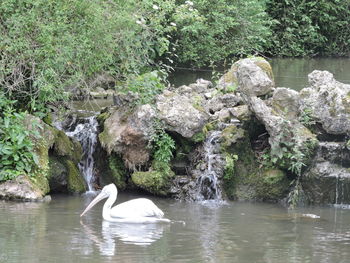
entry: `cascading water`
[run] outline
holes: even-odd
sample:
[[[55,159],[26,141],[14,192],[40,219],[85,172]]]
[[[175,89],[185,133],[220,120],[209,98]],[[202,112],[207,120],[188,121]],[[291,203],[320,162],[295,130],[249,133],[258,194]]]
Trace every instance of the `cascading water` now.
[[[81,143],[83,150],[83,155],[81,160],[79,166],[80,171],[84,177],[88,187],[88,191],[94,191],[94,187],[93,185],[95,176],[94,171],[94,160],[93,156],[95,149],[97,141],[98,128],[98,123],[95,116],[84,118],[79,120],[79,124],[77,124],[73,130],[66,132],[67,135],[76,139]]]
[[[211,131],[203,145],[204,149],[204,160],[207,165],[205,171],[198,177],[197,182],[197,191],[196,200],[200,201],[207,200],[222,200],[222,193],[219,182],[219,178],[223,175],[224,166],[225,162],[223,157],[220,153],[220,139],[222,132],[220,131]]]

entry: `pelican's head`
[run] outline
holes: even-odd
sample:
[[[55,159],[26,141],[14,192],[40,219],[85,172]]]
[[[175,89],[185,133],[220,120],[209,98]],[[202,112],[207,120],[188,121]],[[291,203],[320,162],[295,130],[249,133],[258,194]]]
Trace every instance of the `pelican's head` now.
[[[81,217],[95,205],[100,201],[107,197],[115,195],[116,198],[117,194],[117,190],[116,186],[112,183],[112,184],[107,185],[104,187],[103,188],[99,195],[94,198],[91,202],[86,208],[80,216],[82,216]]]
[[[111,183],[113,184],[111,184],[104,186],[100,194],[104,193],[103,194],[107,197],[113,194],[116,194],[117,192],[117,186],[116,188],[115,184]]]

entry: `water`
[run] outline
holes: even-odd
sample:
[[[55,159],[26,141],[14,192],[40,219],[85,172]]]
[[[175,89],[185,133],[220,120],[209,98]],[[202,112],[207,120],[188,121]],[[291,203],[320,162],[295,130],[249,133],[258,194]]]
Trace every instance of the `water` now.
[[[272,59],[268,59],[272,67],[275,79],[276,87],[286,87],[298,90],[308,86],[308,82],[307,75],[314,70],[326,70],[334,74],[335,78],[339,81],[345,83],[350,84],[350,58],[276,58]],[[170,77],[170,82],[176,86],[187,85],[194,82],[199,78],[203,78],[209,80],[213,79],[211,70],[195,71],[181,69],[177,69]],[[217,71],[222,74],[230,68],[226,67],[218,70]]]
[[[219,177],[221,177],[223,172],[224,161],[222,156],[220,153],[220,145],[219,140],[221,136],[221,131],[211,131],[208,136],[203,146],[204,150],[204,160],[207,165],[206,169],[200,176],[197,181],[197,187],[198,191],[197,193],[196,200],[201,201],[210,199],[213,200],[222,200],[222,194]]]
[[[52,203],[20,203],[0,201],[0,263],[63,262],[229,262],[249,263],[258,262],[278,263],[283,262],[349,262],[350,254],[350,210],[346,208],[329,207],[292,210],[271,204],[228,202],[224,205],[204,205],[197,203],[188,203],[150,197],[165,213],[168,218],[186,221],[185,225],[179,223],[151,225],[111,224],[102,220],[102,203],[93,208],[85,217],[79,218],[80,214],[94,196],[88,195],[82,196],[52,196]],[[139,196],[121,193],[119,203]],[[303,213],[320,215],[321,219],[314,219],[302,216]]]
[[[83,149],[83,155],[81,160],[79,164],[79,169],[85,180],[88,186],[88,191],[93,191],[94,187],[93,185],[95,180],[94,167],[94,160],[93,156],[96,146],[97,142],[98,130],[98,123],[95,116],[91,116],[80,120],[80,123],[75,127],[73,131],[67,132],[66,133],[68,136],[76,138],[81,144]]]

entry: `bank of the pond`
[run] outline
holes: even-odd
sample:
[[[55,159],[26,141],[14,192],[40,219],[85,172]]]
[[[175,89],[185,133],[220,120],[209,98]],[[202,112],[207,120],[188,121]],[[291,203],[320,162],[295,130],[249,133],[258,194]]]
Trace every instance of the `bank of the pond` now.
[[[350,182],[349,164],[350,148],[347,141],[350,131],[350,104],[349,100],[350,86],[335,79],[333,74],[327,71],[315,70],[308,74],[308,86],[299,91],[277,87],[272,67],[264,58],[254,57],[236,61],[216,84],[204,79],[178,87],[161,88],[155,71],[139,78],[137,84],[144,88],[151,84],[159,88],[158,93],[148,97],[143,93],[114,93],[111,100],[82,102],[81,106],[76,103],[72,112],[59,122],[54,122],[58,130],[48,124],[42,123],[50,132],[52,139],[44,148],[40,148],[41,158],[48,166],[44,166],[48,176],[44,177],[47,188],[43,194],[58,192],[74,193],[97,189],[112,182],[121,190],[135,190],[156,195],[189,201],[215,200],[246,200],[279,202],[292,206],[322,204],[350,204],[349,186]],[[99,112],[97,105],[109,106]],[[15,185],[22,185],[15,180]],[[35,175],[31,181],[36,182]]]

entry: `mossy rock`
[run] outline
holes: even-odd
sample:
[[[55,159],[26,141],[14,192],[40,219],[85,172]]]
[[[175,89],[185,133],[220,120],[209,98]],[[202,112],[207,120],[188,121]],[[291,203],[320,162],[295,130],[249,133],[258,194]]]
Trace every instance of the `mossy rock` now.
[[[54,147],[55,152],[60,156],[66,156],[70,159],[76,163],[80,161],[83,152],[80,143],[75,140],[68,137],[63,131],[57,130],[56,133]]]
[[[254,60],[254,63],[259,67],[268,75],[270,79],[274,80],[274,78],[273,71],[271,66],[264,58],[260,57],[256,57]]]
[[[231,146],[232,145],[236,144],[238,140],[240,140],[246,136],[246,131],[234,125],[232,125],[227,127],[222,131],[222,141],[221,145],[225,148],[227,148]]]
[[[105,120],[111,115],[109,111],[105,111],[101,112],[99,115],[98,114],[96,118],[100,126],[102,126]]]
[[[86,184],[83,178],[80,174],[78,167],[70,160],[67,160],[66,163],[67,168],[68,172],[67,181],[67,186],[68,192],[73,193],[82,193],[86,191]]]
[[[58,156],[50,156],[49,160],[49,164],[50,170],[49,168],[48,178],[50,186],[52,192],[67,193],[82,193],[86,191],[87,187],[86,183],[79,170],[76,164],[71,160],[66,157]]]
[[[276,201],[280,200],[286,196],[288,192],[290,185],[291,182],[287,177],[284,171],[277,169],[267,169],[262,175],[260,179],[259,177],[259,182],[257,190],[257,194],[258,198],[264,201]]]
[[[202,131],[199,132],[193,135],[190,139],[192,142],[196,143],[203,142],[206,138],[206,134]]]
[[[132,175],[132,181],[135,185],[144,190],[150,193],[161,196],[167,196],[169,192],[170,185],[170,181],[173,176],[173,172],[168,173],[154,170],[155,171],[139,172],[134,172]]]
[[[108,157],[108,161],[109,173],[111,176],[111,181],[116,185],[118,189],[123,190],[126,188],[127,174],[125,167],[121,158],[115,155],[112,155]]]

